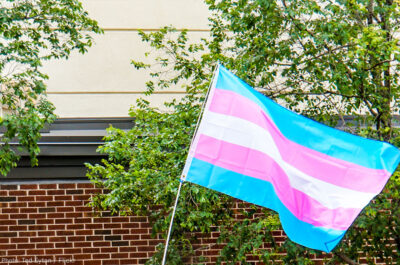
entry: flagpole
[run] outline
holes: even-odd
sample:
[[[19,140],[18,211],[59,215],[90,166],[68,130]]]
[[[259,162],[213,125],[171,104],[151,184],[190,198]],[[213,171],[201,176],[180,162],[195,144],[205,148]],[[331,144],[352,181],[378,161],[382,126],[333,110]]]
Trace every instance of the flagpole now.
[[[166,243],[163,256],[162,265],[165,265],[166,261],[167,254],[173,223],[176,210],[179,198],[182,185],[186,178],[186,176],[181,176],[180,181],[179,179],[180,182],[176,198],[175,203],[173,210],[169,227],[167,237]],[[202,115],[211,89],[211,87],[214,81],[215,75],[218,69],[220,64],[218,60],[218,62],[217,67],[214,69],[212,78],[208,89],[203,103],[201,109],[196,125],[195,130],[193,136],[191,140],[191,144],[189,145],[192,145],[197,132]]]
[[[170,223],[168,232],[167,239],[165,247],[163,256],[162,265],[165,265],[169,243],[171,232],[173,224],[175,214],[177,206],[180,193],[183,181],[181,178],[179,181],[180,182],[176,198],[174,208],[172,214]]]

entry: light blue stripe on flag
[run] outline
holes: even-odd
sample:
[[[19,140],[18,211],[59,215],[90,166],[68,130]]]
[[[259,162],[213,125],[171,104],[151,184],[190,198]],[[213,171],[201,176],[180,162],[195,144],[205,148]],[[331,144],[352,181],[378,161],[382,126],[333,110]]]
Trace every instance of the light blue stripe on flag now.
[[[216,88],[233,91],[248,98],[258,104],[271,118],[282,133],[289,139],[299,144],[327,155],[373,169],[384,169],[393,174],[400,160],[399,150],[388,143],[362,138],[327,126],[297,114],[279,105],[255,90],[222,66],[220,66],[219,75],[217,81]]]
[[[311,248],[329,252],[336,246],[344,235],[346,231],[330,229],[315,226],[297,219],[282,203],[277,196],[271,183],[227,170],[196,158],[193,158],[189,171],[190,173],[187,177],[187,181],[189,181],[214,190],[221,192],[239,199],[272,209],[278,212],[284,230],[288,237],[293,241]]]

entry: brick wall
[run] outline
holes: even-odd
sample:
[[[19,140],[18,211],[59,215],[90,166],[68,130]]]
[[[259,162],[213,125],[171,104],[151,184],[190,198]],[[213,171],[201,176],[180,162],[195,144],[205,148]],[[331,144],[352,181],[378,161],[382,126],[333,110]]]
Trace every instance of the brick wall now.
[[[157,244],[164,241],[161,237],[155,238],[151,237],[151,227],[147,217],[131,216],[127,217],[111,216],[97,217],[90,207],[85,206],[92,195],[103,191],[95,188],[92,183],[66,183],[64,184],[36,184],[0,185],[0,265],[12,264],[17,265],[103,265],[144,264],[148,258],[152,256]],[[187,261],[187,264],[197,264],[197,257],[204,256],[200,264],[215,264],[221,246],[216,244],[216,240],[219,235],[218,230],[208,235],[197,234],[198,241],[194,244],[195,255]],[[282,231],[275,231],[276,238],[284,241],[285,237]],[[255,265],[261,264],[256,257],[249,257],[248,261],[253,261]],[[323,264],[323,257],[314,257],[318,264]],[[242,207],[243,203],[237,203],[237,208]]]
[[[92,208],[85,206],[91,195],[102,191],[88,183],[77,183],[73,184],[52,184],[0,185],[0,265],[13,264],[42,264],[97,265],[142,264],[151,256],[157,244],[164,241],[158,239],[153,239],[150,235],[150,225],[146,217],[121,217],[117,216],[101,217],[95,217]]]

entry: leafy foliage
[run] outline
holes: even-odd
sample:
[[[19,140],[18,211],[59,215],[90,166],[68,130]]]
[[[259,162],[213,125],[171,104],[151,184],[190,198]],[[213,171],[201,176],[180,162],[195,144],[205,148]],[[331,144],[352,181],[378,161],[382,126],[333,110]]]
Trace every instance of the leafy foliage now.
[[[40,138],[40,131],[46,123],[52,122],[55,118],[54,107],[46,98],[46,89],[45,80],[49,77],[40,70],[43,62],[50,59],[67,58],[74,49],[83,53],[93,44],[89,32],[102,33],[95,20],[90,19],[79,1],[75,0],[2,0],[0,4],[0,67],[1,107],[7,112],[0,120],[0,125],[6,129],[1,138],[0,155],[0,173],[5,176],[13,166],[15,168],[18,157],[11,147],[10,143],[17,140],[22,148],[30,154],[32,166],[37,164],[36,156],[39,152],[37,142]]]
[[[148,214],[154,218],[154,232],[166,232],[178,181],[199,113],[216,61],[220,61],[244,80],[267,95],[294,110],[319,121],[334,125],[336,116],[344,122],[343,115],[352,115],[367,119],[366,127],[353,130],[363,136],[387,140],[399,146],[398,131],[392,127],[392,115],[398,112],[399,76],[399,46],[396,37],[398,26],[399,3],[390,1],[313,1],[283,0],[278,1],[256,0],[205,0],[213,14],[210,18],[210,37],[197,43],[190,43],[186,31],[179,32],[168,26],[157,32],[139,34],[159,54],[147,85],[148,93],[183,83],[188,95],[182,100],[169,103],[170,113],[163,113],[142,101],[130,113],[136,120],[134,128],[127,132],[111,128],[105,144],[98,149],[109,156],[101,165],[89,165],[89,176],[98,184],[110,190],[109,194],[99,196],[92,202],[101,209]],[[186,183],[177,212],[174,234],[174,263],[179,263],[176,253],[183,257],[194,252],[190,246],[192,231],[209,231],[210,227],[218,226],[221,233],[220,242],[225,244],[220,255],[219,262],[246,264],[246,255],[255,255],[268,264],[272,264],[278,259],[287,264],[313,264],[312,257],[322,252],[307,249],[287,240],[281,245],[272,235],[272,231],[281,228],[276,214],[266,209],[259,209],[263,214],[255,215],[255,209],[243,209],[244,218],[239,221],[229,209],[233,202],[226,196]],[[374,264],[376,256],[388,264],[400,262],[399,205],[399,173],[396,172],[382,193],[364,210],[331,256],[326,258],[326,262],[332,264],[339,262],[355,264],[360,257],[366,255],[370,264]],[[152,68],[147,63],[131,61],[137,69]],[[261,248],[263,242],[269,242],[269,249]],[[157,255],[148,262],[157,263]]]

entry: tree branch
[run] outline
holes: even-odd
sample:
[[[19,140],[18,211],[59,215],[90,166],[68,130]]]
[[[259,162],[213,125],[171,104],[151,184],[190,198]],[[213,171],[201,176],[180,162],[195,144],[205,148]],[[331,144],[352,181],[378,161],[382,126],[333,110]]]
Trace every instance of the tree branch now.
[[[354,265],[359,265],[359,263],[358,263],[355,261],[354,261],[344,254],[339,252],[333,252],[333,254],[337,256],[341,259],[349,264]]]

